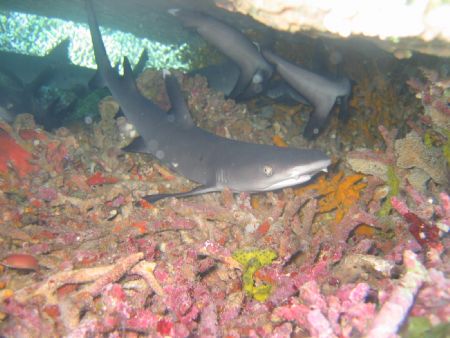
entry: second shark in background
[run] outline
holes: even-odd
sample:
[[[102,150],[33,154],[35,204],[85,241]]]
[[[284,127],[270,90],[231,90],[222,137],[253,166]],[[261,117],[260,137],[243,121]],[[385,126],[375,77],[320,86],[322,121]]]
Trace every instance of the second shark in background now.
[[[191,73],[202,75],[206,77],[211,88],[222,92],[228,97],[239,100],[252,98],[258,95],[263,95],[275,99],[286,97],[302,104],[310,103],[314,108],[303,134],[306,139],[316,138],[325,128],[331,112],[336,103],[340,106],[340,120],[348,120],[348,102],[351,92],[351,83],[347,77],[334,78],[311,71],[289,62],[272,52],[267,50],[262,51],[242,33],[233,27],[206,14],[199,12],[177,8],[169,10],[169,13],[175,16],[187,27],[194,28],[207,41],[217,48],[228,57],[229,61],[197,70]],[[274,67],[284,81],[274,82],[269,82],[273,74]],[[324,47],[320,41],[319,46]]]
[[[230,92],[229,97],[235,99],[247,99],[255,96],[261,94],[264,90],[268,81],[271,77],[273,73],[273,67],[264,58],[261,54],[257,46],[241,32],[233,27],[204,13],[177,8],[169,10],[169,13],[178,18],[186,27],[193,28],[208,42],[217,48],[233,62],[238,66],[239,70],[238,78],[232,91]]]
[[[18,114],[28,113],[33,115],[36,122],[41,125],[48,131],[57,128],[71,120],[78,107],[82,105],[90,90],[98,89],[102,81],[95,69],[74,65],[69,58],[68,46],[71,40],[67,39],[61,42],[45,56],[28,55],[11,52],[0,52],[0,117],[11,124]],[[133,70],[133,75],[137,76],[143,69],[148,59],[147,51],[143,50],[139,60]]]
[[[277,71],[284,80],[311,103],[315,107],[304,130],[304,136],[309,139],[317,137],[326,125],[333,106],[338,102],[341,106],[340,116],[348,116],[348,102],[351,92],[351,84],[349,79],[344,77],[336,80],[322,76],[289,62],[270,51],[263,51],[262,53],[267,60],[275,65]]]

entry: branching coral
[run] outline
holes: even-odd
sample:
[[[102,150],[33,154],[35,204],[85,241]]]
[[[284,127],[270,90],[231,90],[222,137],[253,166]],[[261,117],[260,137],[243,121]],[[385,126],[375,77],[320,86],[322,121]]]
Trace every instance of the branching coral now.
[[[427,271],[412,251],[405,251],[404,256],[404,260],[406,272],[397,285],[387,301],[383,305],[380,311],[374,319],[370,329],[365,337],[371,338],[382,337],[388,337],[397,333],[400,326],[403,322],[409,310],[413,304],[413,300],[422,284],[428,279],[428,275]]]

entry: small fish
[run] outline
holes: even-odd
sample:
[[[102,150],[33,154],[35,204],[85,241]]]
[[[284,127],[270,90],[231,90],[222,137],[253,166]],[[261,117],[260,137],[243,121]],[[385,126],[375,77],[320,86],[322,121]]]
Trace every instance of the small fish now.
[[[22,270],[32,270],[36,271],[39,270],[39,264],[37,260],[34,256],[27,254],[18,253],[14,254],[11,254],[7,256],[0,261],[0,264],[10,268]]]

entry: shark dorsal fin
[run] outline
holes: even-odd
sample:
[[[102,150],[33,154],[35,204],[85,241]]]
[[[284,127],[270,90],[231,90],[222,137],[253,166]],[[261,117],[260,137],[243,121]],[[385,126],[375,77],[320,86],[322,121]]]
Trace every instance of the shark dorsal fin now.
[[[193,127],[194,123],[180,87],[177,80],[175,76],[169,74],[165,74],[165,83],[166,89],[171,105],[171,109],[168,113],[174,116],[176,122],[187,128]]]
[[[72,63],[70,60],[68,52],[69,52],[70,39],[66,38],[60,42],[51,50],[49,52],[45,57],[57,63],[63,63],[68,64]]]
[[[141,54],[137,64],[135,66],[133,70],[133,74],[136,79],[138,75],[142,73],[142,72],[145,68],[146,64],[148,60],[148,53],[147,49],[144,49]]]
[[[137,88],[133,73],[133,71],[130,63],[127,57],[124,57],[123,62],[123,80],[130,86]]]

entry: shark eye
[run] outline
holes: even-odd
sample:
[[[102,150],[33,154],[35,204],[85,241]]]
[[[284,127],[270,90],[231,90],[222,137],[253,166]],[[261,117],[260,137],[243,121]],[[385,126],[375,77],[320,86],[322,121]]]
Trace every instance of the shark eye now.
[[[267,165],[266,164],[263,168],[263,171],[265,175],[269,177],[272,176],[273,172],[273,168],[271,166]]]

